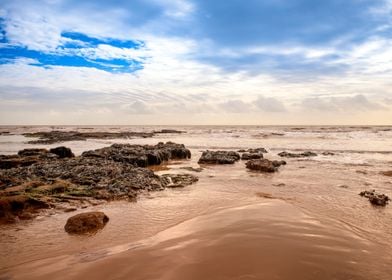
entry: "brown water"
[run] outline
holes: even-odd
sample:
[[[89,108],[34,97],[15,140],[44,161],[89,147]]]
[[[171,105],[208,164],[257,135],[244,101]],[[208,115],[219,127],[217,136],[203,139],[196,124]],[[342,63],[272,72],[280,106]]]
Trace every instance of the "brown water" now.
[[[104,229],[96,235],[79,237],[67,235],[63,230],[66,219],[76,213],[63,213],[52,216],[43,216],[36,220],[0,228],[0,275],[17,279],[225,279],[390,279],[392,259],[392,214],[391,205],[384,208],[374,207],[357,193],[365,189],[374,189],[392,196],[392,178],[381,175],[379,171],[392,170],[392,133],[385,128],[307,128],[299,131],[289,127],[270,128],[249,127],[187,127],[188,134],[158,136],[150,139],[114,140],[97,140],[65,143],[78,152],[115,142],[148,143],[171,140],[191,147],[193,157],[190,161],[172,162],[161,173],[189,173],[180,167],[196,166],[202,149],[264,147],[271,151],[265,156],[272,159],[282,150],[296,150],[339,151],[333,156],[319,156],[313,159],[288,159],[288,164],[274,174],[260,174],[247,171],[241,161],[232,166],[208,166],[200,173],[192,173],[200,177],[199,183],[183,189],[151,193],[142,196],[137,203],[115,202],[78,211],[103,210],[111,219]],[[8,140],[0,136],[0,153],[12,152],[26,146],[22,136],[12,135],[5,138],[14,138],[11,144],[2,144]],[[265,137],[267,133],[285,133]],[[276,199],[265,198],[261,192]]]

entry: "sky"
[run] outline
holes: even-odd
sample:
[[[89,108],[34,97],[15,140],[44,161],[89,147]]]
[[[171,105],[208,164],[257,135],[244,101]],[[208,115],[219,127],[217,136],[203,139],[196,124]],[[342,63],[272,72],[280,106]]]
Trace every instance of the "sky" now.
[[[392,0],[130,0],[126,1],[118,0],[0,0],[0,124],[28,124],[177,125],[218,125],[225,124],[248,125],[392,125]]]

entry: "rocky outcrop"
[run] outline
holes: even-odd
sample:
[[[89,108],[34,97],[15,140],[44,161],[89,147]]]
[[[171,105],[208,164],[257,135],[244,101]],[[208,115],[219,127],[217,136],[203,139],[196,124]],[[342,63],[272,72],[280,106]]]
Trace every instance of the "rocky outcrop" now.
[[[270,173],[278,171],[278,169],[281,165],[285,165],[287,163],[284,161],[275,161],[277,160],[272,161],[267,159],[253,159],[255,160],[250,160],[246,163],[246,167],[251,170]]]
[[[161,142],[154,146],[148,145],[113,144],[112,146],[92,151],[83,152],[82,157],[91,158],[98,158],[131,164],[140,167],[146,167],[152,165],[158,165],[165,161],[173,159],[187,159],[191,157],[191,153],[189,149],[186,149],[184,145],[170,142],[164,143]]]
[[[0,169],[8,169],[12,168],[29,166],[35,163],[45,160],[50,160],[59,158],[59,156],[53,153],[52,153],[45,149],[26,149],[19,151],[17,155],[0,155]]]
[[[232,164],[239,160],[240,159],[240,155],[236,152],[232,151],[210,151],[208,150],[203,152],[198,162],[200,164]]]
[[[300,153],[290,153],[285,151],[278,154],[280,157],[293,158],[313,157],[317,156],[317,154],[313,152],[309,151],[304,152]]]
[[[67,233],[74,234],[79,234],[92,233],[98,230],[103,228],[107,223],[109,221],[109,217],[102,212],[86,212],[88,213],[83,213],[73,216],[68,219],[64,228]]]
[[[11,166],[7,169],[0,169],[0,198],[7,198],[20,195],[26,196],[42,202],[47,202],[55,207],[60,203],[69,203],[73,206],[76,201],[89,203],[93,200],[135,199],[139,193],[146,191],[158,191],[168,187],[176,187],[185,186],[196,182],[197,178],[192,175],[168,175],[161,177],[157,175],[151,170],[144,167],[172,159],[185,159],[191,156],[190,151],[183,145],[168,142],[153,146],[149,145],[120,145],[116,144],[109,147],[87,152],[81,156],[65,158],[73,153],[66,148],[60,147],[57,155],[45,150],[24,150],[17,155],[11,156],[22,162],[32,159],[26,166],[19,164]]]
[[[244,153],[249,153],[253,154],[257,153],[256,154],[260,153],[264,154],[262,153],[268,153],[268,151],[264,148],[252,148],[245,150],[246,149],[242,149],[237,152]]]
[[[105,139],[128,138],[144,138],[151,137],[155,134],[144,132],[90,132],[68,131],[62,131],[55,130],[47,132],[42,132],[26,133],[22,135],[31,138],[39,138],[35,140],[28,141],[29,144],[51,144],[59,142],[74,141],[83,141],[87,139]]]
[[[387,195],[378,193],[374,190],[370,191],[365,190],[367,191],[363,191],[358,195],[365,197],[369,200],[371,204],[378,206],[386,206],[390,200],[390,199]]]
[[[58,156],[60,157],[58,158],[70,158],[76,156],[72,153],[71,149],[63,146],[58,147],[54,148],[53,148],[49,150],[49,152]]]

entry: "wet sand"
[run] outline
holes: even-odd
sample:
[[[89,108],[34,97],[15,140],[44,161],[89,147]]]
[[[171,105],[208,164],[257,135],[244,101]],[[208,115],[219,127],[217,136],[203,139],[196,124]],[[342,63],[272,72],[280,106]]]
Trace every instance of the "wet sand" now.
[[[142,241],[82,255],[65,256],[33,262],[25,265],[21,270],[17,268],[8,273],[14,279],[172,279],[350,279],[388,279],[392,270],[386,263],[387,254],[382,247],[375,247],[338,224],[325,224],[307,215],[285,202],[274,200],[241,207],[230,208],[189,220],[159,233],[151,238]],[[7,271],[3,276],[7,276]]]

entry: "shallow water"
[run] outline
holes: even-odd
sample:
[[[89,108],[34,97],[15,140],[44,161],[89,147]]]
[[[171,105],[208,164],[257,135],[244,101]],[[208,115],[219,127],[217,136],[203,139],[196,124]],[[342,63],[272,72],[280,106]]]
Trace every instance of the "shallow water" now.
[[[197,161],[203,149],[234,149],[256,147],[268,148],[267,158],[276,158],[279,151],[338,151],[334,156],[320,156],[310,159],[288,159],[288,164],[274,174],[261,174],[247,171],[241,161],[231,166],[204,166],[202,173],[192,173],[200,178],[199,182],[187,188],[144,194],[137,203],[115,202],[77,211],[103,210],[110,218],[108,225],[96,235],[79,237],[67,235],[63,230],[66,219],[75,213],[62,213],[0,228],[0,275],[22,279],[37,278],[82,278],[88,275],[101,278],[150,279],[381,279],[389,279],[392,256],[392,214],[391,205],[384,208],[374,207],[357,193],[365,189],[374,189],[392,196],[392,178],[380,175],[380,171],[392,170],[392,132],[385,127],[358,128],[340,127],[306,127],[302,129],[291,127],[173,127],[188,132],[180,135],[161,135],[143,139],[93,140],[63,143],[79,154],[83,151],[119,142],[149,144],[170,140],[190,147],[193,155],[190,161],[172,162],[158,173],[190,173],[180,167],[191,166],[198,167]],[[19,135],[0,136],[0,153],[14,153],[21,148],[33,146],[24,144],[25,138]],[[14,132],[20,133],[27,130],[41,130],[42,128],[17,128]],[[138,129],[148,131],[162,129],[155,127]],[[257,193],[265,193],[276,199],[265,198]]]

